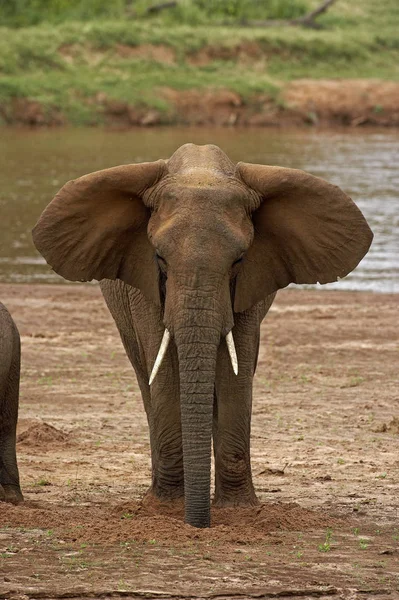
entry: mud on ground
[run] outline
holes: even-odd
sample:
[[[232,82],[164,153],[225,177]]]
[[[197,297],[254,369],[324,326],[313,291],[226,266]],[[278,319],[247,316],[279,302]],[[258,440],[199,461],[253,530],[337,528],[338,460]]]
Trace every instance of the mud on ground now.
[[[0,285],[0,297],[12,313],[21,332],[23,353],[18,452],[21,479],[26,502],[19,506],[0,505],[0,598],[119,597],[206,597],[213,596],[394,599],[399,597],[399,434],[397,296],[368,293],[282,290],[262,327],[262,343],[254,390],[252,449],[254,481],[262,505],[249,509],[213,509],[211,529],[197,530],[183,523],[182,506],[161,506],[143,499],[150,480],[150,456],[146,420],[137,385],[116,330],[96,285]]]

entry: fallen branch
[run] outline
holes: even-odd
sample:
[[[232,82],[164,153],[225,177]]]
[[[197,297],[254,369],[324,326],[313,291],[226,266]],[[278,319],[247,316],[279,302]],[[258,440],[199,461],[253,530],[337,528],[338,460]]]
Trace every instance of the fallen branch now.
[[[242,24],[247,26],[256,27],[269,27],[292,26],[303,26],[317,29],[321,26],[314,22],[317,17],[327,11],[328,9],[336,0],[325,0],[321,5],[309,13],[301,17],[295,19],[281,20],[276,19],[244,21]]]
[[[165,9],[172,8],[176,7],[178,3],[177,1],[168,1],[170,2],[165,2],[158,4],[150,6],[146,9],[146,13],[151,14],[157,13]]]
[[[150,15],[158,13],[166,9],[174,8],[178,5],[178,1],[169,1],[163,2],[158,4],[152,5],[146,8],[143,14]],[[137,11],[130,6],[126,6],[126,13],[129,18],[137,17],[138,15]]]
[[[315,26],[314,21],[317,17],[327,11],[328,9],[336,0],[325,0],[320,6],[306,15],[300,18],[293,20],[293,23],[301,25],[311,26]]]

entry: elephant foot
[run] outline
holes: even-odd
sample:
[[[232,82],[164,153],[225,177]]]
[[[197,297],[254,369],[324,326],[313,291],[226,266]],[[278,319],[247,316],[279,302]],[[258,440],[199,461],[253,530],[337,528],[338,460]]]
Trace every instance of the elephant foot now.
[[[240,453],[225,452],[223,456],[219,456],[215,468],[215,489],[213,505],[217,507],[252,507],[258,505],[259,502],[256,496],[252,480],[249,456],[249,454]]]
[[[256,496],[250,498],[230,497],[215,497],[212,503],[212,506],[218,508],[241,507],[253,507],[259,505],[260,503]]]
[[[0,484],[0,501],[10,503],[15,505],[19,504],[24,501],[24,499],[19,485]]]
[[[212,503],[214,507],[253,507],[259,505],[260,503],[255,493],[252,483],[250,485],[246,483],[241,486],[227,487],[226,486],[222,487],[216,485],[214,498]]]
[[[153,471],[152,484],[147,493],[151,494],[162,502],[166,501],[170,501],[184,497],[184,476],[183,472],[174,472],[170,469],[163,468],[165,469],[161,470],[154,472]]]
[[[161,502],[167,502],[177,500],[184,497],[184,485],[182,481],[180,484],[174,485],[162,485],[162,486],[155,482],[151,486],[147,491],[146,495],[151,496],[155,498]]]

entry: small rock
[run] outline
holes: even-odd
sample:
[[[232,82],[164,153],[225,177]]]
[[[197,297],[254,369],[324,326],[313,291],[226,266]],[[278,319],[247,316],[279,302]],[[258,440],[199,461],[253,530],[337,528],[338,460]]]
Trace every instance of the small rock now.
[[[287,467],[289,463],[285,463],[284,467],[280,467],[274,466],[268,467],[259,472],[257,475],[267,474],[274,475],[282,476],[285,474],[285,470]]]
[[[378,433],[382,433],[386,432],[388,428],[386,423],[383,423],[379,424],[373,428],[372,429],[373,432]]]
[[[160,121],[160,114],[156,111],[152,110],[154,111],[150,111],[143,116],[140,121],[141,126],[152,126],[158,124]]]

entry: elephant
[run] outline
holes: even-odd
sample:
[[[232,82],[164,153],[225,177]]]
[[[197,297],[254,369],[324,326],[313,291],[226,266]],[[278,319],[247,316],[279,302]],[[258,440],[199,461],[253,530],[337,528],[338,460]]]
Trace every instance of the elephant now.
[[[17,504],[23,501],[20,485],[16,454],[16,431],[18,415],[19,401],[20,366],[20,338],[18,330],[10,314],[4,305],[0,302],[0,501]]]
[[[250,460],[250,439],[252,386],[258,355],[261,322],[272,304],[277,291],[291,283],[328,283],[343,277],[356,267],[371,245],[373,234],[359,209],[341,189],[301,170],[240,162],[235,165],[218,146],[186,144],[177,149],[170,159],[118,166],[88,174],[65,184],[41,215],[33,230],[33,241],[52,269],[69,281],[100,281],[101,290],[119,331],[124,348],[135,371],[148,420],[152,466],[152,482],[148,493],[163,501],[184,497],[185,522],[195,527],[210,527],[212,439],[215,468],[214,506],[252,506],[258,503],[252,480]]]

